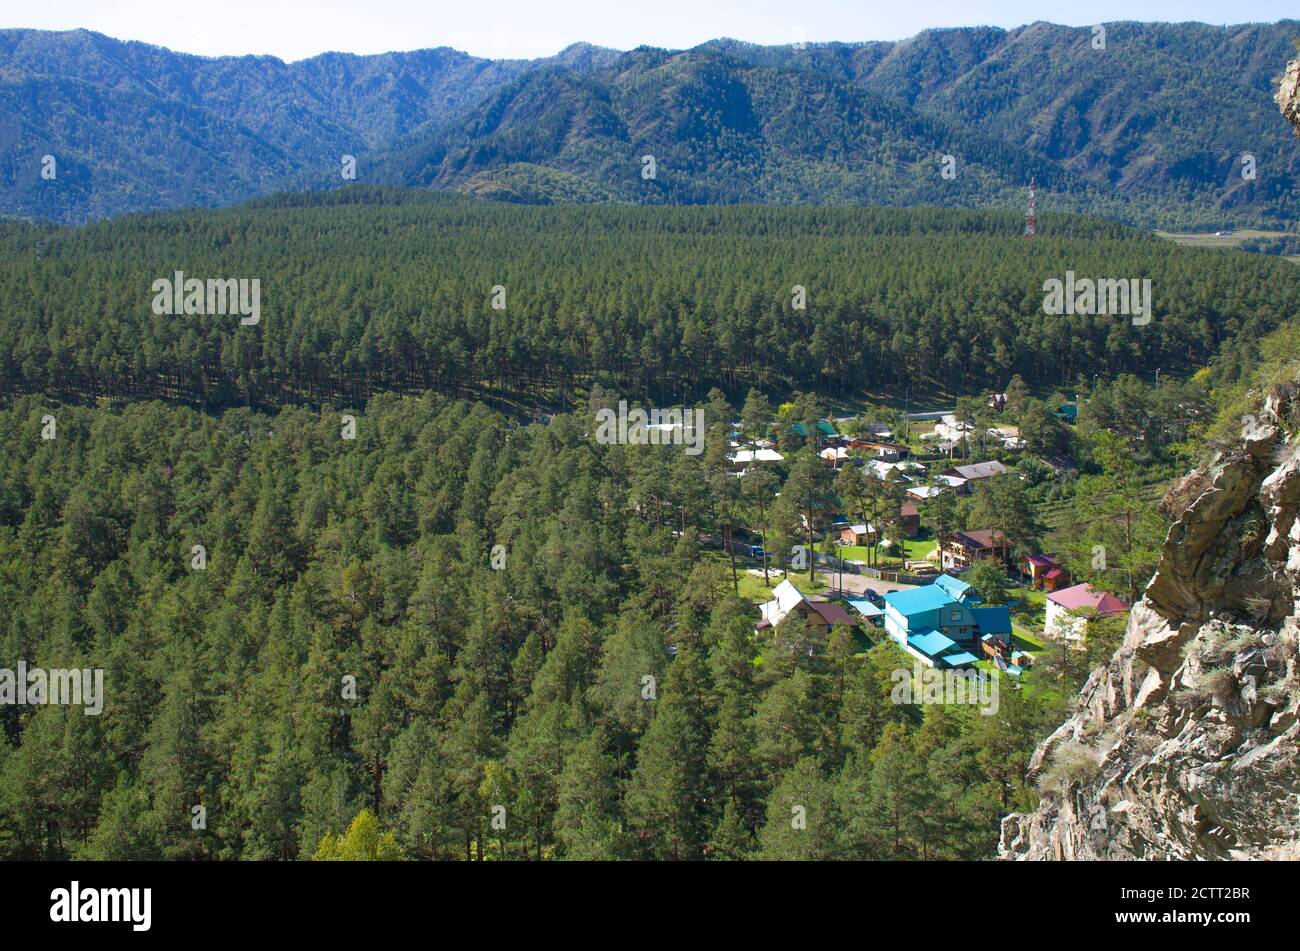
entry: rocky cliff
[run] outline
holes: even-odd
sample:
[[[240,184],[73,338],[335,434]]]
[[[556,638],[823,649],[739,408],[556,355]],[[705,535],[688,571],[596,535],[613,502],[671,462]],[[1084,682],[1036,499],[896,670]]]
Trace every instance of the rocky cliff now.
[[[1030,764],[1045,796],[1035,813],[1009,815],[1003,822],[1000,852],[1009,859],[1183,859],[1300,857],[1300,659],[1300,445],[1293,437],[1300,404],[1295,387],[1272,393],[1259,420],[1247,417],[1241,440],[1173,487],[1164,501],[1174,519],[1156,574],[1132,612],[1124,643],[1106,666],[1093,672],[1081,692],[1077,712],[1040,745]]]
[[[1279,90],[1275,98],[1285,117],[1296,127],[1297,135],[1300,135],[1300,58],[1289,64],[1286,72],[1279,86]]]
[[[1132,612],[1123,644],[1107,665],[1093,672],[1081,691],[1077,711],[1035,751],[1029,770],[1045,794],[1034,814],[1012,814],[1003,821],[999,853],[1006,859],[1203,859],[1300,858],[1300,562],[1300,386],[1273,388],[1260,418],[1245,417],[1240,441],[1176,484],[1165,497],[1166,512],[1175,517],[1156,573]],[[1275,98],[1283,114],[1300,131],[1300,62],[1290,62]]]

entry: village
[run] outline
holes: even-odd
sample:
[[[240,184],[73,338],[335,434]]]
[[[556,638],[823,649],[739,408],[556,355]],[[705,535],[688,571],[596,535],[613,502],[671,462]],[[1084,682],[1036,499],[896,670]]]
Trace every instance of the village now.
[[[792,436],[809,440],[835,480],[823,503],[809,502],[800,520],[806,537],[789,552],[765,549],[762,532],[736,529],[728,551],[745,562],[746,591],[758,608],[757,633],[772,632],[796,619],[815,652],[835,628],[847,628],[864,649],[889,638],[922,667],[949,670],[987,670],[1018,678],[1053,641],[1067,650],[1083,652],[1095,621],[1125,618],[1130,606],[1123,598],[1074,577],[1059,554],[1027,547],[996,525],[952,528],[951,506],[991,480],[1025,480],[1014,464],[1018,458],[1052,478],[1073,476],[1072,463],[1062,455],[1031,455],[1018,426],[973,419],[968,406],[965,413],[931,413],[931,419],[904,419],[905,432],[895,433],[896,424],[865,423],[859,418],[820,419],[814,425],[777,423],[768,437],[755,438],[738,425],[732,434],[730,459],[738,477],[785,464],[782,425]],[[1050,412],[1062,429],[1076,423],[1077,406],[1066,402]],[[990,394],[983,409],[994,415],[1005,406],[1006,394]],[[859,479],[867,481],[860,504],[844,498]],[[861,515],[866,507],[875,507],[874,520]]]

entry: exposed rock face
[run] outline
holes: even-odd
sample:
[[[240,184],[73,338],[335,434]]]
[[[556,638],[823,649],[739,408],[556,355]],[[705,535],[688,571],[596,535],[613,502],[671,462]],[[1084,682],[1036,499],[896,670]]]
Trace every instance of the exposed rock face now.
[[[1106,666],[1093,672],[1081,692],[1077,712],[1039,746],[1029,768],[1045,791],[1035,813],[1010,815],[1003,821],[1000,851],[1008,859],[1211,859],[1300,857],[1300,658],[1300,447],[1285,434],[1300,409],[1294,391],[1274,393],[1259,420],[1248,419],[1239,446],[1224,451],[1169,491],[1165,504],[1180,509],[1168,535],[1157,572],[1133,610],[1123,644]]]
[[[1300,59],[1290,63],[1280,85],[1279,90],[1275,98],[1285,117],[1296,127],[1298,136],[1300,134]]]
[[[1030,773],[1041,780],[1045,796],[1034,814],[1012,814],[1003,821],[999,853],[1006,859],[1153,859],[1300,858],[1300,471],[1300,444],[1288,437],[1300,412],[1295,386],[1269,396],[1261,419],[1246,418],[1239,447],[1223,452],[1170,490],[1164,504],[1175,515],[1156,574],[1132,612],[1124,643],[1106,666],[1093,672],[1081,692],[1077,712],[1042,743],[1031,760]],[[1275,98],[1283,114],[1300,131],[1300,62],[1290,62]]]

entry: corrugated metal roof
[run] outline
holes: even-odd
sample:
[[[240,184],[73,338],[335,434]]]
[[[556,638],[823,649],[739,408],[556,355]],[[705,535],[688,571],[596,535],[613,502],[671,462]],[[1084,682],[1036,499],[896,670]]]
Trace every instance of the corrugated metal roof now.
[[[956,642],[934,629],[928,629],[922,632],[908,637],[908,644],[929,657],[934,657],[946,650],[956,646]]]

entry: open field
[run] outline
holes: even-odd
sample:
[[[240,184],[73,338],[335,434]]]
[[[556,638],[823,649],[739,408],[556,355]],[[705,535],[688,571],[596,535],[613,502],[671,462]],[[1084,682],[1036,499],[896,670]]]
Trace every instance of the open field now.
[[[1281,238],[1294,236],[1290,232],[1280,231],[1268,231],[1252,229],[1239,229],[1225,235],[1218,235],[1212,232],[1202,233],[1189,233],[1156,231],[1156,235],[1184,246],[1217,249],[1234,249],[1247,240],[1253,238]],[[1300,264],[1300,255],[1287,255],[1287,259]]]

